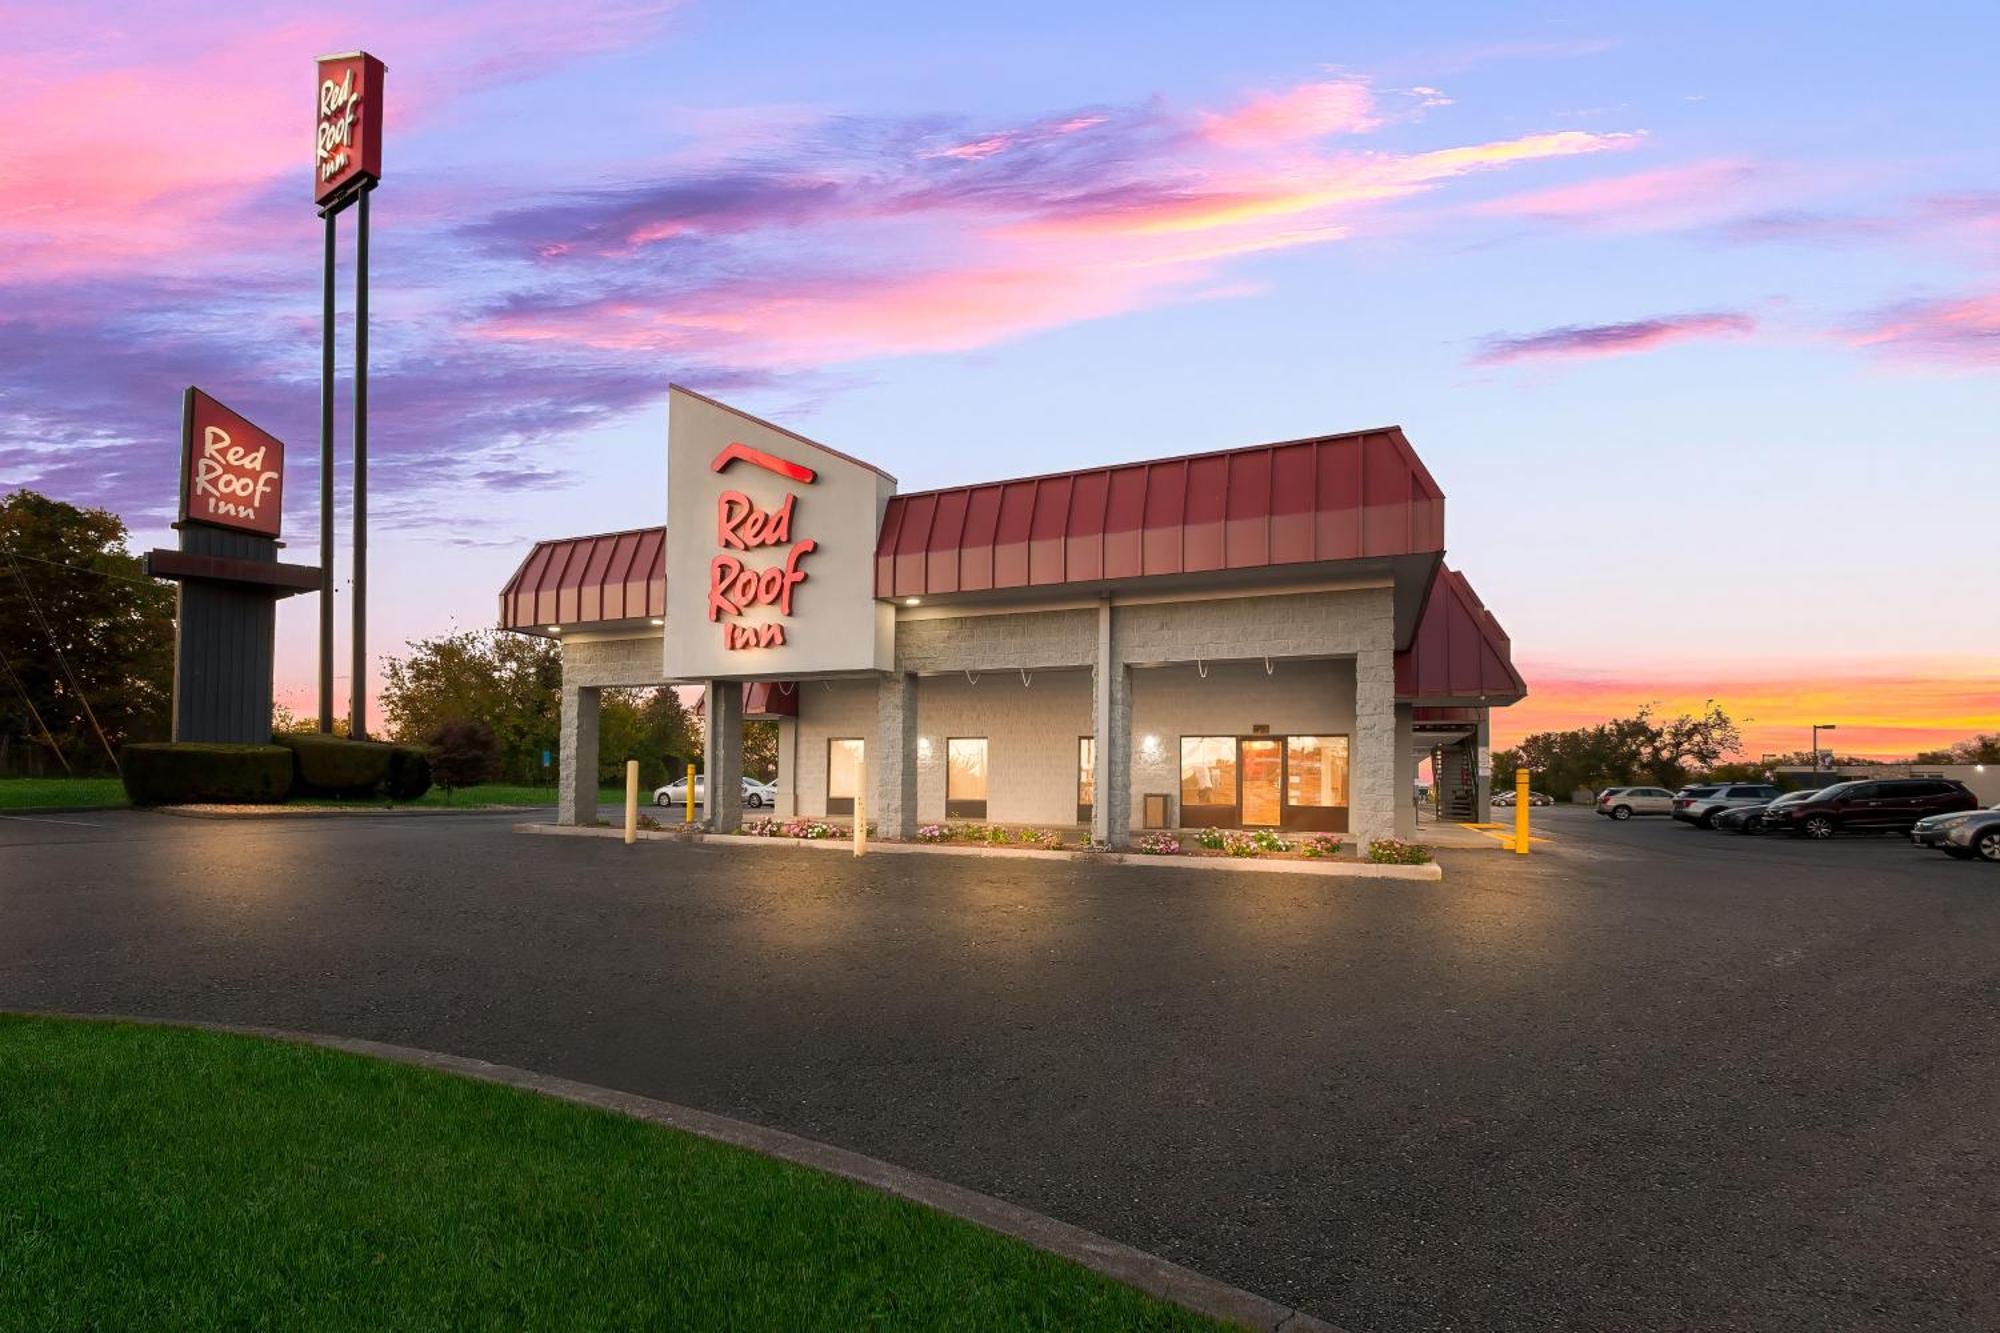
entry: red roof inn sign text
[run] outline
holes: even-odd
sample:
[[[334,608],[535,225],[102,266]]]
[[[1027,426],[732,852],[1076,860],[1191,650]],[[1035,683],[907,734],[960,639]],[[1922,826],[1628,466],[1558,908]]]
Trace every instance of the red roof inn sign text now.
[[[711,558],[707,607],[708,620],[721,623],[724,647],[731,650],[778,647],[786,645],[784,620],[792,616],[795,589],[808,578],[802,562],[818,547],[814,539],[792,540],[792,526],[798,495],[790,492],[774,509],[764,509],[742,491],[724,490],[717,500],[717,544],[724,552]],[[720,473],[736,462],[748,463],[805,486],[812,484],[816,476],[813,470],[739,443],[732,443],[711,462],[711,471]],[[779,619],[748,625],[736,620],[746,611],[759,606],[774,606]],[[758,567],[749,563],[749,553],[786,547],[782,562]]]
[[[321,57],[317,62],[317,105],[314,197],[317,204],[325,205],[358,182],[379,180],[381,172],[383,62],[362,52]]]
[[[282,442],[196,388],[189,387],[184,395],[181,519],[274,538],[280,534],[284,462]]]

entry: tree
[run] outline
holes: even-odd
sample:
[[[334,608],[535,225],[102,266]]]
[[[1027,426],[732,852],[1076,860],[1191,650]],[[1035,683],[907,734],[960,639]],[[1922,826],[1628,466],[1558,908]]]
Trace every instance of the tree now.
[[[448,801],[453,790],[476,786],[492,777],[499,761],[500,744],[492,728],[482,721],[474,719],[459,719],[446,722],[431,736],[429,743],[433,779],[446,791]]]
[[[1724,755],[1736,753],[1741,747],[1740,730],[1719,705],[1711,699],[1700,715],[1683,714],[1657,727],[1650,749],[1649,763],[1660,786],[1679,780],[1692,771],[1705,771],[1720,761]],[[1642,710],[1640,716],[1646,719],[1648,711]]]
[[[1985,733],[1957,743],[1945,749],[1922,752],[1915,756],[1914,762],[1929,765],[1952,765],[2000,763],[2000,733]]]
[[[561,645],[535,637],[487,630],[473,631],[410,642],[408,656],[387,660],[381,706],[392,738],[420,743],[449,722],[474,718],[491,726],[499,746],[498,776],[514,782],[533,783],[553,779],[553,770],[542,765],[542,755],[557,748],[560,732]]]
[[[765,782],[775,782],[778,770],[778,724],[774,721],[746,721],[743,729],[742,752],[743,773],[747,776]]]
[[[1683,714],[1665,722],[1655,721],[1648,707],[1631,717],[1615,719],[1589,727],[1531,734],[1515,748],[1494,755],[1494,781],[1496,789],[1512,785],[1517,767],[1528,766],[1536,788],[1559,798],[1578,788],[1597,790],[1605,786],[1643,782],[1650,785],[1679,786],[1693,771],[1704,771],[1741,746],[1739,730],[1724,710],[1711,701],[1700,715]]]
[[[622,785],[624,763],[630,759],[640,760],[642,785],[658,786],[683,773],[688,760],[699,753],[691,721],[674,687],[604,691],[600,712],[600,781]]]
[[[92,713],[114,751],[128,742],[165,739],[171,724],[175,592],[170,585],[149,578],[127,548],[128,530],[115,513],[77,507],[24,488],[0,498],[0,657],[0,771],[50,771],[66,761],[78,771],[108,772],[114,767],[90,722]]]

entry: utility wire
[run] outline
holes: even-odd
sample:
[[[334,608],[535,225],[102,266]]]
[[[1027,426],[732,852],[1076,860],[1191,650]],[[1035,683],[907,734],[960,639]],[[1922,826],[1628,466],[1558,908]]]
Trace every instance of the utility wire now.
[[[31,697],[7,660],[5,654],[0,654],[0,667],[4,667],[8,676],[15,686],[35,725],[41,729],[45,741],[64,768],[66,774],[73,774],[71,767],[59,744],[43,720]]]
[[[30,586],[20,569],[12,548],[4,548],[12,569],[36,617],[49,641],[64,675],[77,695],[78,699],[93,730],[116,771],[123,772],[118,759],[96,717],[86,694],[70,668],[59,642],[48,623]]]
[[[151,578],[130,576],[96,568],[56,561],[19,553],[7,547],[0,547],[0,551],[4,551],[11,557],[53,567],[122,581],[150,588],[159,588],[161,583]]]

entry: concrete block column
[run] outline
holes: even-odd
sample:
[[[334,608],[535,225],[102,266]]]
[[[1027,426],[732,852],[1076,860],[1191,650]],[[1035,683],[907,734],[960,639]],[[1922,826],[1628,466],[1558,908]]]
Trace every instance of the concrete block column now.
[[[1131,754],[1131,670],[1119,657],[1112,606],[1108,598],[1100,601],[1096,650],[1093,665],[1094,802],[1092,809],[1091,838],[1114,845],[1123,845],[1130,836]]]
[[[1395,696],[1393,650],[1386,641],[1382,646],[1359,651],[1355,659],[1356,690],[1354,735],[1351,751],[1350,800],[1350,828],[1356,843],[1364,847],[1369,840],[1395,836],[1398,825],[1397,781],[1403,768],[1397,753],[1400,737]]]
[[[1467,743],[1472,752],[1467,761],[1473,766],[1474,791],[1475,791],[1473,817],[1476,822],[1489,822],[1491,818],[1492,779],[1490,773],[1482,775],[1478,772],[1477,763],[1478,750],[1489,748],[1491,743],[1490,726],[1490,709],[1481,708],[1476,733]]]
[[[868,749],[870,816],[880,837],[914,839],[917,826],[918,739],[916,677],[906,672],[886,675],[878,685],[876,739]]]
[[[564,825],[592,824],[597,819],[599,746],[600,689],[565,683],[561,688],[561,731],[559,753],[558,823]]]
[[[743,687],[738,681],[712,679],[705,682],[705,734],[704,739],[706,816],[711,828],[719,832],[731,832],[742,827],[742,775]]]

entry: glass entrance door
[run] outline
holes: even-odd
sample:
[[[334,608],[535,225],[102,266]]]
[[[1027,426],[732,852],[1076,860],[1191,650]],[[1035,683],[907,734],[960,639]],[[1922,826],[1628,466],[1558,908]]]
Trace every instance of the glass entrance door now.
[[[1283,785],[1283,743],[1281,739],[1260,737],[1241,739],[1239,769],[1241,776],[1241,823],[1247,827],[1277,827],[1281,824]]]

